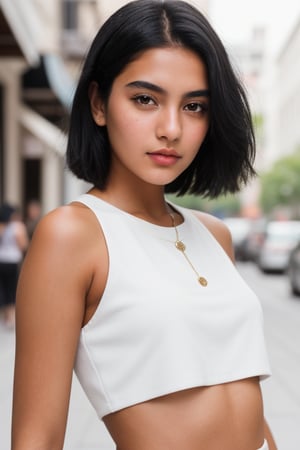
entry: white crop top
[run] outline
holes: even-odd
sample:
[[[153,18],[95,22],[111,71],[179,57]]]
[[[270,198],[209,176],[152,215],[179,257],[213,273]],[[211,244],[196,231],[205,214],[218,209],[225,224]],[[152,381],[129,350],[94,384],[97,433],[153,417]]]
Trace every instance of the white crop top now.
[[[181,253],[173,246],[176,237],[174,228],[155,225],[131,215],[92,195],[84,194],[77,200],[88,206],[96,215],[104,232],[109,256],[109,273],[104,294],[94,315],[81,331],[75,366],[75,372],[87,396],[100,418],[112,412],[164,395],[189,388],[219,384],[254,376],[267,377],[270,371],[264,340],[262,311],[258,299],[242,279],[232,262],[212,235],[190,211],[178,206],[173,206],[184,217],[184,222],[177,227],[180,238],[186,245],[186,253],[197,269],[208,281],[207,287],[202,287],[197,281],[197,277]]]

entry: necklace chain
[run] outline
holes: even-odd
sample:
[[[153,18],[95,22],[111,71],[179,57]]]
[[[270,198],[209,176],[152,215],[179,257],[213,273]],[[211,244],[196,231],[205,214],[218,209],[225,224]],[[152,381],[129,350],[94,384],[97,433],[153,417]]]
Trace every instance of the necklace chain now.
[[[175,231],[176,236],[175,245],[176,249],[180,251],[196,275],[198,281],[201,286],[206,287],[208,283],[206,279],[202,276],[200,275],[187,255],[185,251],[186,251],[186,246],[180,239],[178,230],[175,223],[175,218],[173,213],[169,213],[169,214],[171,218],[173,227]]]

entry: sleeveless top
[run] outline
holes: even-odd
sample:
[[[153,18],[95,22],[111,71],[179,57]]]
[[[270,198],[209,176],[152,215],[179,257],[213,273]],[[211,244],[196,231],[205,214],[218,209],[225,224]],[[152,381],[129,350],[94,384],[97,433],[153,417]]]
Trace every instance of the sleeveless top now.
[[[133,216],[90,194],[84,194],[77,200],[87,205],[93,211],[100,223],[106,240],[109,258],[109,272],[105,290],[98,307],[92,318],[81,330],[75,365],[75,372],[87,396],[100,418],[112,412],[164,395],[189,388],[219,384],[254,376],[267,377],[270,371],[264,340],[262,309],[256,296],[246,284],[225,252],[205,226],[187,209],[173,205],[185,221],[177,227],[180,239],[186,244],[186,252],[195,267],[208,281],[207,287],[202,287],[183,254],[175,248],[175,228],[155,225]]]
[[[23,256],[22,252],[18,245],[15,237],[15,233],[16,223],[10,221],[4,228],[2,234],[0,232],[0,263],[11,263],[18,264],[22,260]]]

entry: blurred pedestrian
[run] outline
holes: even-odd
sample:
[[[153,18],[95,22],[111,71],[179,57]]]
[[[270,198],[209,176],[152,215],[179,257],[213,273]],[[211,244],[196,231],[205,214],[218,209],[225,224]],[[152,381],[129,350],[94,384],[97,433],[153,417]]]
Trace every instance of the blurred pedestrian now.
[[[33,233],[40,219],[42,214],[41,205],[39,201],[35,199],[31,199],[27,204],[26,206],[25,215],[25,223],[29,239],[30,240],[32,239]]]
[[[207,214],[177,206],[166,198],[165,193],[189,193],[213,197],[229,192],[235,192],[254,174],[253,161],[255,146],[251,115],[243,87],[235,75],[223,45],[204,16],[188,3],[174,0],[140,0],[131,2],[112,15],[99,31],[88,53],[74,98],[67,151],[67,163],[74,174],[92,184],[93,188],[77,200],[46,215],[38,224],[21,272],[17,298],[17,335],[13,419],[13,449],[62,450],[67,419],[73,367],[91,403],[111,434],[119,450],[274,450],[276,446],[264,418],[260,380],[271,375],[264,340],[262,312],[258,299],[238,273],[234,265],[230,233],[221,221]]]
[[[4,317],[5,324],[9,327],[13,327],[15,322],[15,303],[16,289],[20,266],[22,262],[23,257],[28,245],[28,238],[26,228],[24,224],[21,220],[19,210],[9,204],[5,203],[0,208],[0,294]]]

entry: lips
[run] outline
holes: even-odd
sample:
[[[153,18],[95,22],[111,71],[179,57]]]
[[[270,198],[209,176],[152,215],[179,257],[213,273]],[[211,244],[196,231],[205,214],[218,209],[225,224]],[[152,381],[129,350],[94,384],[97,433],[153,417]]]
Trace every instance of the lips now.
[[[162,155],[168,157],[168,156],[171,157],[179,158],[180,157],[178,153],[173,149],[165,148],[152,152],[147,153],[150,155]]]
[[[152,152],[148,152],[147,154],[154,163],[158,165],[165,166],[170,166],[174,164],[181,158],[177,152],[173,149],[169,149],[165,148]]]

